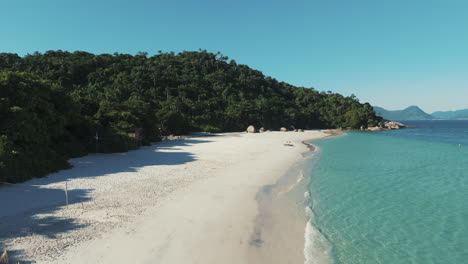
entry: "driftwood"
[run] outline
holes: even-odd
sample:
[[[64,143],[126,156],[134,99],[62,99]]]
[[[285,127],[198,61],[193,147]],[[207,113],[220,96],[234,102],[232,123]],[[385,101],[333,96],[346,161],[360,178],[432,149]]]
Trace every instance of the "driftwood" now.
[[[0,264],[7,264],[9,263],[8,254],[6,250],[5,249],[3,253],[0,257]]]

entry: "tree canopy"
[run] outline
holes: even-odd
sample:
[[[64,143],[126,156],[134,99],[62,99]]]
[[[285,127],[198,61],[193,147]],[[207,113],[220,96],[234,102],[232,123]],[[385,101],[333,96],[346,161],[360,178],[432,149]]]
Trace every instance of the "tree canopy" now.
[[[159,53],[153,56],[141,52],[135,55],[121,54],[106,54],[96,55],[85,52],[68,52],[59,50],[22,56],[0,52],[0,181],[13,182],[44,175],[52,171],[67,167],[67,159],[91,152],[109,152],[126,151],[160,139],[160,133],[183,134],[192,131],[218,132],[223,131],[243,131],[250,124],[268,129],[293,126],[300,128],[326,128],[372,126],[380,121],[368,103],[361,104],[355,96],[346,97],[332,92],[319,92],[312,88],[297,87],[264,75],[259,71],[240,64],[219,53],[211,53],[206,51],[173,53]],[[137,130],[140,136],[134,136]]]

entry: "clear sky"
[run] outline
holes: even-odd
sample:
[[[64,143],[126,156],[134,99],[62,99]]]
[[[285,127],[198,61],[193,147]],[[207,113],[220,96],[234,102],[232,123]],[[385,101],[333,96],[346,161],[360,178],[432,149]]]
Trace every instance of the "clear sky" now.
[[[144,50],[151,55],[159,51],[179,51],[204,49],[214,52],[219,51],[230,58],[259,70],[279,80],[300,86],[313,87],[320,91],[329,90],[347,95],[354,94],[363,101],[393,110],[416,104],[426,111],[447,110],[468,108],[468,1],[462,0],[285,0],[186,0],[182,1],[134,0],[0,0],[0,52],[11,52],[23,55],[34,52],[60,49],[70,51],[81,50],[96,53],[134,53]]]

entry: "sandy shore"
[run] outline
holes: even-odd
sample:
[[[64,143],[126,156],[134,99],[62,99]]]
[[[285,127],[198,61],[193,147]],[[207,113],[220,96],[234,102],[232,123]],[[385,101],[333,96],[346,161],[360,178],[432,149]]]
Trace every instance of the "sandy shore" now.
[[[231,133],[218,136],[191,138],[183,140],[167,141],[126,153],[106,154],[96,154],[72,160],[74,168],[53,174],[46,178],[32,180],[22,184],[0,187],[0,199],[2,206],[0,213],[0,248],[6,248],[15,260],[43,263],[271,263],[303,263],[302,253],[304,222],[300,220],[279,221],[275,228],[288,223],[298,228],[285,228],[288,232],[272,235],[262,219],[280,217],[283,213],[271,210],[269,214],[259,208],[258,195],[265,186],[276,183],[294,163],[303,158],[302,153],[308,150],[302,141],[324,137],[324,133],[317,131],[307,131],[303,133],[287,133],[275,132],[256,134]],[[68,187],[69,205],[65,206],[64,186]],[[285,146],[286,141],[291,141],[293,146]]]

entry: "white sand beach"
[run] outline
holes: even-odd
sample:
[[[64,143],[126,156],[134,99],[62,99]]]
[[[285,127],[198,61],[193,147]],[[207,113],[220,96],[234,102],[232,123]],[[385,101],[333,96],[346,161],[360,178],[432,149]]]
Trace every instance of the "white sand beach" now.
[[[0,245],[9,251],[12,259],[26,262],[49,263],[168,263],[172,264],[185,263],[263,263],[265,249],[259,255],[251,252],[263,246],[256,243],[255,225],[259,210],[256,196],[262,186],[273,184],[294,164],[302,158],[302,153],[309,150],[301,141],[321,138],[328,135],[318,131],[307,131],[303,133],[287,132],[272,132],[253,134],[229,133],[208,137],[194,137],[180,140],[166,141],[126,153],[104,154],[94,154],[71,160],[73,168],[52,174],[45,178],[31,180],[22,184],[10,185],[0,185]],[[297,252],[288,257],[288,252],[269,252],[280,256],[278,263],[303,263],[300,246]],[[287,239],[288,233],[276,236],[267,235],[261,239]],[[68,189],[69,205],[65,206],[65,184]],[[268,248],[275,249],[271,242],[266,241]],[[293,146],[284,146],[290,140]]]

